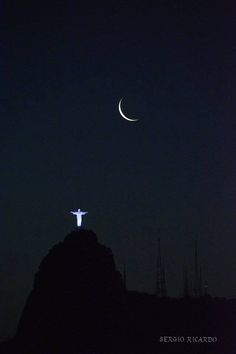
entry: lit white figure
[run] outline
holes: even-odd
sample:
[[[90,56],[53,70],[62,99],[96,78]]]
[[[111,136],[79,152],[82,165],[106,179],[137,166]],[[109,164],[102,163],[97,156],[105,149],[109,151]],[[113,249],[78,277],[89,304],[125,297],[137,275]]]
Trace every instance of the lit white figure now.
[[[76,215],[77,219],[77,226],[80,227],[81,227],[82,221],[82,216],[88,213],[89,212],[84,212],[79,209],[77,210],[79,211],[74,211],[76,212],[71,211],[72,214]]]

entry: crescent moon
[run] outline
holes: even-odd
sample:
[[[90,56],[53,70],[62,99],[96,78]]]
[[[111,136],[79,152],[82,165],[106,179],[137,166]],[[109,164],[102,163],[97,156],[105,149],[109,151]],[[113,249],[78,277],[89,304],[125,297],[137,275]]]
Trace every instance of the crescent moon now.
[[[123,98],[121,98],[119,102],[118,109],[119,107],[119,111],[122,117],[127,120],[132,122],[137,121],[139,120],[137,119],[132,119],[127,117],[122,111],[121,105]]]

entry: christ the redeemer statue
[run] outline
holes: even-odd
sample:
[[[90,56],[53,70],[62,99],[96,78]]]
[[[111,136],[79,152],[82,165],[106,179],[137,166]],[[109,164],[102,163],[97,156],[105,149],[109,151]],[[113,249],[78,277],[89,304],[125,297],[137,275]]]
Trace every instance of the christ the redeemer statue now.
[[[79,211],[74,211],[76,212],[71,211],[72,214],[76,215],[77,219],[77,226],[80,227],[81,227],[82,221],[82,216],[88,213],[89,212],[84,212],[79,209],[77,210]]]

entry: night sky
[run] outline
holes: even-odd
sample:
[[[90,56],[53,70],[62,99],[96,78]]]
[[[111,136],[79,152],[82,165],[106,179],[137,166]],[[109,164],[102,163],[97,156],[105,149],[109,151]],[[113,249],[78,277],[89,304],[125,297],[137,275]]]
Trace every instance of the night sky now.
[[[209,285],[209,293],[215,296],[236,297],[236,177],[236,129],[235,116],[236,64],[235,8],[211,1],[193,1],[173,0],[134,2],[114,0],[101,1],[54,1],[24,1],[1,3],[1,76],[0,85],[1,95],[0,114],[1,120],[0,181],[1,185],[0,254],[0,338],[13,333],[40,262],[54,244],[60,242],[76,225],[76,219],[69,211],[80,208],[89,212],[83,219],[83,226],[96,232],[100,242],[112,249],[117,266],[121,270],[126,262],[128,288],[153,293],[155,289],[155,274],[157,239],[160,234],[165,261],[168,293],[172,296],[180,296],[182,287],[182,271],[184,262],[192,269],[194,240],[198,239],[200,257],[204,276]],[[118,113],[118,102],[123,97],[123,110],[131,118],[140,118],[138,122],[127,122]]]

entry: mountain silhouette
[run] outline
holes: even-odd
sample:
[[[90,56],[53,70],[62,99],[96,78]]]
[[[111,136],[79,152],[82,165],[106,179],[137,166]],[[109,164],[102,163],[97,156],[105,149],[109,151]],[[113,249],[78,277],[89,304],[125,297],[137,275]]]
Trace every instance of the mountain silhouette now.
[[[0,344],[0,352],[6,354],[119,354],[128,353],[153,354],[190,353],[220,354],[224,353],[231,354],[236,353],[236,341],[235,337],[236,319],[236,304],[235,300],[218,299],[207,296],[196,298],[159,298],[154,295],[132,291],[127,291],[122,279],[121,274],[117,271],[111,250],[98,242],[96,234],[92,231],[80,228],[73,231],[61,242],[55,245],[42,261],[36,274],[34,280],[33,288],[27,299],[18,327],[16,336],[13,340]],[[210,338],[211,342],[196,342],[201,338]],[[191,338],[192,342],[187,342],[187,338]]]
[[[124,304],[124,295],[125,291],[121,276],[116,269],[112,253],[110,249],[98,243],[97,237],[94,232],[83,229],[77,229],[69,234],[64,241],[54,246],[40,264],[39,269],[35,276],[33,289],[28,298],[18,326],[17,337],[19,341],[28,343],[33,351],[46,352],[46,350],[68,352],[70,347],[81,351],[88,350],[92,351],[100,348],[108,350],[110,343],[115,341],[114,335],[118,332],[119,322]]]

